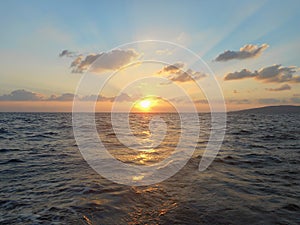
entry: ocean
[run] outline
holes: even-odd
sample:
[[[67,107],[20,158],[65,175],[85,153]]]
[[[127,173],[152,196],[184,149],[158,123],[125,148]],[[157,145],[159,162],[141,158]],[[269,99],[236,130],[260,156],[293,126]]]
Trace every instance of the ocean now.
[[[300,113],[284,113],[235,112],[227,114],[227,125],[225,138],[217,156],[207,170],[201,172],[197,169],[208,140],[210,129],[210,114],[199,114],[199,124],[190,124],[191,130],[200,124],[201,130],[195,151],[192,157],[180,171],[168,179],[156,184],[145,186],[128,186],[115,183],[103,177],[94,171],[83,158],[79,150],[73,134],[71,113],[0,113],[0,224],[205,224],[300,224]],[[130,122],[133,133],[149,147],[149,134],[148,123],[154,115],[163,119],[167,125],[166,135],[161,144],[150,151],[146,151],[142,154],[122,146],[115,135],[110,122],[110,114],[98,113],[95,117],[99,136],[112,155],[124,163],[135,165],[150,165],[160,161],[169,156],[176,146],[181,134],[178,114],[132,114]],[[184,140],[187,147],[189,140]]]

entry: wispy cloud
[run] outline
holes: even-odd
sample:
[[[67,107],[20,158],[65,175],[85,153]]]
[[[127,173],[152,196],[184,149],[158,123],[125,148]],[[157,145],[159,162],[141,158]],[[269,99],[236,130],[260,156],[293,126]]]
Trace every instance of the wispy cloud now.
[[[279,91],[291,90],[291,86],[287,84],[284,84],[279,87],[277,88],[266,88],[266,90],[271,91],[276,91],[274,92]]]
[[[270,46],[266,44],[262,44],[261,46],[250,44],[248,44],[244,46],[238,51],[227,50],[216,57],[215,61],[221,62],[222,61],[227,61],[235,59],[241,60],[255,57],[259,56],[265,49],[269,47]]]
[[[269,66],[268,67],[262,68],[260,70],[252,72],[250,70],[244,69],[240,71],[229,73],[225,76],[224,80],[236,80],[246,78],[254,78],[261,81],[266,82],[280,83],[285,82],[297,83],[300,82],[300,76],[294,74],[297,72],[298,68],[294,66],[286,67],[284,67],[279,64],[275,65]]]
[[[158,73],[159,74],[164,74],[169,75],[168,78],[170,81],[181,82],[187,82],[200,79],[206,77],[206,74],[190,69],[185,70],[185,64],[181,62],[178,62],[171,65],[164,66]]]

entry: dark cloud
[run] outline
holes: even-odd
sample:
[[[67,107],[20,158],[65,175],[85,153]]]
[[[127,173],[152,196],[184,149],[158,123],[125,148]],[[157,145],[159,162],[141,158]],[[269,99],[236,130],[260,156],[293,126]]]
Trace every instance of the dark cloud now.
[[[266,44],[262,44],[261,46],[250,44],[248,44],[244,46],[238,51],[234,51],[228,50],[221,54],[216,57],[215,61],[227,61],[235,59],[239,59],[239,60],[256,57],[260,55],[265,49],[269,47],[270,46]]]
[[[287,84],[283,84],[283,85],[277,88],[266,88],[266,90],[271,91],[278,91],[291,90],[291,86]]]
[[[63,50],[59,55],[59,57],[72,57],[76,56],[76,53],[74,52],[72,52],[68,50]]]
[[[175,63],[171,65],[164,66],[162,70],[158,72],[159,74],[164,73],[175,73],[184,68],[185,66],[185,64],[181,62],[176,62],[178,63]]]
[[[296,73],[298,69],[296,67],[292,66],[288,67],[284,67],[280,65],[276,64],[278,65],[273,65],[268,67],[262,68],[260,70],[252,72],[246,69],[232,73],[228,73],[225,77],[224,80],[236,80],[246,78],[254,78],[261,81],[266,82],[280,83],[285,82],[297,83],[300,82],[300,76],[294,74]]]
[[[23,90],[17,90],[13,91],[9,94],[7,94],[0,96],[0,101],[37,101],[44,100],[44,96],[41,94],[25,90],[21,89]]]
[[[256,75],[257,74],[253,73],[250,71],[246,69],[243,69],[243,70],[231,73],[229,73],[225,76],[224,80],[233,80],[246,78],[255,77]]]
[[[300,82],[300,78],[299,76],[295,76],[294,78],[294,74],[297,72],[297,68],[293,66],[287,67],[283,67],[280,65],[275,65],[260,69],[257,73],[256,71],[257,75],[256,78],[267,82],[279,82],[277,83],[284,82]]]
[[[139,57],[138,53],[132,49],[124,50],[120,49],[116,49],[109,52],[104,52],[97,54],[90,54],[85,57],[85,58],[81,55],[76,58],[71,64],[73,74],[74,73],[81,73],[85,72],[89,69],[91,72],[100,73],[106,71],[119,69]]]
[[[160,74],[167,74],[169,75],[168,78],[170,81],[181,82],[187,82],[200,79],[206,77],[206,75],[205,74],[200,72],[194,71],[192,69],[188,69],[185,71],[183,70],[185,66],[185,64],[180,62],[178,62],[171,65],[166,65],[168,66],[162,67],[164,68],[157,73]]]

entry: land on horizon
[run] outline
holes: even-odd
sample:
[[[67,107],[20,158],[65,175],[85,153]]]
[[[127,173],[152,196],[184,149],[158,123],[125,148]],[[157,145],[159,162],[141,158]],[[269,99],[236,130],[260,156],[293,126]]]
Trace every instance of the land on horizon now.
[[[265,112],[267,113],[272,112],[281,112],[279,113],[294,112],[292,113],[296,112],[300,113],[300,106],[292,105],[275,105],[271,106],[267,106],[255,108],[243,109],[244,110],[228,111],[231,112]]]

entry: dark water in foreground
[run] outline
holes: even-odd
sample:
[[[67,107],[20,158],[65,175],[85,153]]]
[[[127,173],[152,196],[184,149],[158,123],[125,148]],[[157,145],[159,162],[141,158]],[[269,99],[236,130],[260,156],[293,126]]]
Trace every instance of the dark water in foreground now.
[[[210,120],[208,114],[199,114],[202,129],[195,155],[179,173],[165,181],[155,185],[140,187],[130,187],[116,184],[103,178],[90,168],[81,156],[73,136],[71,114],[61,113],[52,114],[42,113],[0,113],[0,224],[300,224],[300,114],[286,114],[234,113],[228,115],[226,136],[218,156],[209,168],[203,172],[198,172],[198,165],[207,141]],[[150,164],[168,154],[167,147],[158,148],[153,152],[142,156],[135,153],[125,153],[129,150],[122,149],[116,141],[108,122],[109,114],[98,114],[96,118],[101,137],[119,159],[127,163],[140,164]],[[132,125],[136,132],[146,139],[149,134],[143,124],[152,116],[140,114],[134,116]],[[170,131],[180,133],[173,114],[162,114],[161,117],[170,121]],[[172,148],[171,139],[176,146],[177,138],[170,137],[165,139]],[[140,129],[138,125],[143,125]]]

